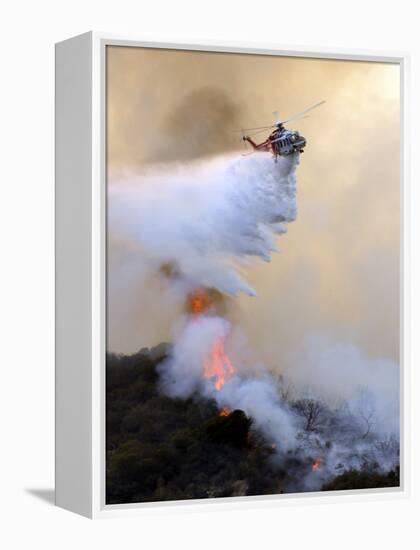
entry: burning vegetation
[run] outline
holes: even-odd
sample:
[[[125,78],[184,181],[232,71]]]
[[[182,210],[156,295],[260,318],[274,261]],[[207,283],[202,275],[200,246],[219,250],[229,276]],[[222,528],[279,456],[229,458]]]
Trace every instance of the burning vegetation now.
[[[320,470],[322,463],[322,462],[321,458],[316,458],[313,463],[312,466],[312,471],[314,472]]]
[[[212,305],[212,299],[210,293],[202,288],[200,288],[195,291],[189,294],[187,298],[187,312],[193,316],[193,318],[196,318],[203,314],[207,313],[210,309]]]
[[[186,313],[195,319],[200,317],[202,315],[218,315],[223,317],[226,313],[230,299],[215,288],[199,286],[193,291],[189,292],[186,297],[185,309]]]
[[[204,377],[212,381],[216,390],[220,391],[223,386],[224,386],[225,382],[235,374],[235,370],[230,360],[225,351],[225,346],[223,338],[218,338],[215,342],[211,351],[210,356],[204,363]]]
[[[226,350],[230,324],[220,316],[225,300],[221,293],[213,289],[199,287],[185,297],[186,316],[184,334],[173,346],[164,345],[129,356],[108,355],[107,363],[107,503],[118,503],[245,495],[255,495],[357,488],[399,486],[398,441],[391,437],[382,439],[372,431],[373,410],[360,410],[355,414],[345,407],[332,408],[319,399],[297,395],[280,379],[277,387],[274,378],[245,378],[239,376]]]
[[[302,427],[294,449],[279,455],[281,449],[256,426],[252,418],[239,409],[220,408],[215,400],[197,394],[188,398],[171,398],[161,392],[159,371],[172,347],[163,344],[151,350],[145,349],[131,356],[107,355],[106,389],[107,409],[106,500],[107,504],[247,495],[275,494],[316,490],[331,490],[399,486],[399,466],[387,469],[379,464],[392,454],[399,445],[391,439],[376,441],[371,433],[367,437],[362,422],[358,430],[341,411],[330,409],[324,404],[316,422],[308,422],[308,417],[313,419],[314,404],[288,397],[288,406]],[[323,458],[317,457],[308,463],[308,455],[315,447],[323,453],[333,452],[340,458],[340,448],[351,430],[352,443],[366,444],[370,437],[370,446],[361,451],[357,458],[347,459],[344,451],[334,471],[327,468]]]
[[[203,363],[203,374],[204,378],[210,380],[217,391],[221,390],[227,380],[235,374],[235,369],[225,350],[225,341],[224,337],[217,337],[214,342],[208,356]],[[220,307],[223,302],[223,295],[213,289],[198,288],[193,292],[188,295],[186,307],[188,313],[193,319],[197,319],[204,315],[208,315],[216,312]]]

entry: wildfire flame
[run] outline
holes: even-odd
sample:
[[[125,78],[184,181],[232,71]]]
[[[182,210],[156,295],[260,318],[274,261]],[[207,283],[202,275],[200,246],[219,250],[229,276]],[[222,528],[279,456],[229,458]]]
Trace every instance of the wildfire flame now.
[[[219,391],[223,386],[227,380],[235,374],[235,370],[230,360],[225,352],[224,345],[224,339],[219,337],[214,344],[209,357],[204,363],[204,377],[213,381],[215,389]]]
[[[319,458],[316,458],[312,465],[312,471],[317,471],[321,468],[322,462],[323,461]]]
[[[235,374],[235,369],[225,351],[225,342],[223,337],[216,339],[213,345],[209,357],[204,361],[203,368],[203,374],[205,378],[212,381],[216,390],[220,390],[228,379]],[[203,288],[199,288],[189,295],[187,299],[187,309],[194,319],[208,312],[213,307],[214,292]]]
[[[224,407],[219,411],[218,415],[222,417],[225,417],[230,415],[231,411],[228,407]]]
[[[194,318],[196,318],[202,314],[207,312],[211,306],[212,302],[209,293],[204,290],[206,289],[198,289],[192,293],[188,296],[187,303],[187,308]]]

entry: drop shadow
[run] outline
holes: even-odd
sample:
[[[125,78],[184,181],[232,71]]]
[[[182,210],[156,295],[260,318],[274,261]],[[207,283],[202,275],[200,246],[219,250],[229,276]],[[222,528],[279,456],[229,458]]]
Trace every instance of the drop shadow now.
[[[55,505],[55,490],[53,489],[46,489],[48,488],[43,489],[27,488],[25,490],[26,493],[31,495],[51,505]]]

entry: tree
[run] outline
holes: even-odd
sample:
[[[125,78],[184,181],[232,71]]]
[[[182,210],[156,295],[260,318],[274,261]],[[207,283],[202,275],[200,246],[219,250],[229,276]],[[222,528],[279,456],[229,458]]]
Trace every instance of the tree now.
[[[399,469],[398,467],[386,473],[384,473],[373,471],[368,471],[348,470],[339,475],[329,482],[323,485],[321,489],[322,491],[345,490],[374,488],[395,487],[399,487]]]
[[[361,393],[357,401],[357,407],[356,414],[361,420],[362,425],[363,429],[362,439],[366,439],[370,434],[375,423],[374,420],[375,415],[375,411],[374,402],[371,395],[367,388],[364,388]]]
[[[235,410],[227,416],[218,416],[209,420],[205,426],[205,429],[211,441],[218,443],[223,443],[232,445],[236,447],[247,447],[249,430],[252,422],[250,418],[248,418],[242,410]]]
[[[293,407],[298,414],[304,418],[305,422],[305,431],[315,431],[319,425],[321,420],[321,416],[324,411],[324,405],[320,401],[310,398],[304,398],[298,400],[293,403]]]

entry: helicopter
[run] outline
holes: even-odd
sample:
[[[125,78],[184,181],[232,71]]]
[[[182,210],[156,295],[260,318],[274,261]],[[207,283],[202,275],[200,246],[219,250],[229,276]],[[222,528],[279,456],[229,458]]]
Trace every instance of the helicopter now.
[[[241,130],[243,135],[242,140],[248,142],[253,148],[250,154],[254,152],[272,152],[276,163],[279,156],[287,156],[296,153],[303,153],[307,143],[307,139],[297,131],[286,129],[283,125],[289,122],[300,118],[304,118],[307,113],[325,103],[325,99],[313,105],[301,112],[285,120],[279,120],[278,112],[273,112],[276,117],[276,121],[273,125],[244,129]],[[263,132],[272,128],[275,128],[264,142],[258,144],[250,137]],[[245,135],[245,132],[253,132],[250,134]]]

